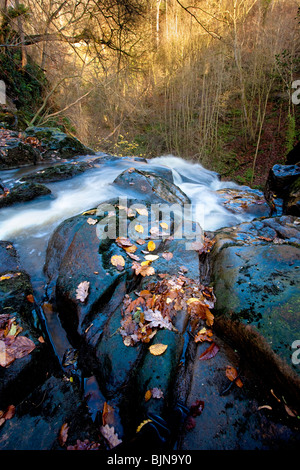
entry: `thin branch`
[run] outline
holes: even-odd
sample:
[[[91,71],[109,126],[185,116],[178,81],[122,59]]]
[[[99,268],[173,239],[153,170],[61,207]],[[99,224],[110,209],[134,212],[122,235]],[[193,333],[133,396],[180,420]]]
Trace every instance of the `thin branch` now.
[[[180,6],[182,8],[195,19],[196,22],[209,34],[212,38],[221,40],[222,38],[221,36],[216,33],[209,31],[199,20],[196,15],[189,10],[190,7],[186,7],[178,0],[176,0],[177,2]]]

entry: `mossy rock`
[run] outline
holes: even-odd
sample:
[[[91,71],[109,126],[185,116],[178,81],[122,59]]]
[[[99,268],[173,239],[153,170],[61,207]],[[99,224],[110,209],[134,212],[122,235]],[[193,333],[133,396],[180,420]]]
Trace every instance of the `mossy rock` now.
[[[80,155],[94,154],[94,151],[84,145],[76,138],[66,134],[57,128],[30,127],[26,129],[25,134],[28,137],[33,137],[39,140],[41,147],[41,153],[44,160],[52,157],[69,158]]]
[[[48,183],[66,180],[83,173],[88,169],[92,167],[92,165],[86,162],[74,162],[70,163],[66,163],[53,166],[38,171],[27,175],[22,177],[22,181],[30,182],[43,183]]]
[[[37,183],[31,182],[26,182],[28,183],[23,183],[15,185],[5,197],[0,197],[0,208],[10,206],[14,204],[30,201],[39,197],[43,196],[47,196],[51,194],[51,190],[45,186]]]

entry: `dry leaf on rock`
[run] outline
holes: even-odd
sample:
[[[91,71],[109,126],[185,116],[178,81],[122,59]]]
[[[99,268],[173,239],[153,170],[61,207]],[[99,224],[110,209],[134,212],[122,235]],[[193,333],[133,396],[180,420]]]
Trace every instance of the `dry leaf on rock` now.
[[[89,218],[88,217],[87,222],[89,225],[93,225],[97,224],[98,220],[96,219]]]
[[[156,309],[154,311],[150,309],[148,309],[144,311],[144,317],[146,321],[150,322],[148,327],[154,328],[158,327],[165,328],[171,330],[175,329],[173,325],[167,318],[163,318],[161,312]]]
[[[148,210],[145,208],[135,208],[136,212],[138,212],[138,214],[146,216],[148,216]]]
[[[241,388],[243,385],[242,381],[241,380],[238,376],[238,373],[236,369],[232,366],[228,365],[226,368],[226,373],[225,371],[227,378],[231,381],[235,381],[236,385]]]
[[[155,272],[154,268],[148,265],[142,265],[136,262],[133,262],[132,267],[135,271],[135,273],[136,275],[141,274],[143,277],[153,275]]]
[[[147,248],[149,252],[154,251],[156,247],[155,243],[154,242],[150,240],[148,243]]]
[[[218,353],[219,349],[219,347],[214,343],[213,343],[199,356],[199,360],[207,360],[212,358]]]
[[[116,242],[118,246],[123,247],[129,247],[133,245],[133,244],[130,240],[129,238],[123,237],[118,237],[117,239],[116,237]]]
[[[113,266],[117,267],[118,270],[123,270],[125,265],[125,259],[120,255],[116,255],[112,256],[110,261]]]
[[[58,438],[59,442],[59,444],[63,447],[65,444],[68,437],[68,435],[69,427],[67,423],[64,423],[61,428],[59,434]]]
[[[153,399],[154,398],[159,399],[164,397],[163,391],[160,389],[156,387],[153,387],[151,391]]]
[[[144,231],[144,227],[142,225],[138,224],[136,225],[135,226],[135,230],[139,233],[143,233]]]
[[[76,299],[82,301],[80,302],[84,302],[86,299],[88,295],[89,285],[90,287],[90,282],[86,281],[82,281],[78,286],[76,290]]]
[[[195,342],[203,342],[205,341],[212,342],[212,337],[213,333],[211,329],[207,330],[206,328],[202,328],[197,334],[194,339]]]
[[[146,260],[151,262],[156,260],[160,257],[157,255],[145,255],[145,258]]]
[[[111,449],[122,443],[122,439],[121,441],[118,437],[118,435],[115,431],[114,427],[107,424],[100,428],[101,433],[103,436],[107,441],[110,448]]]
[[[149,350],[151,354],[156,356],[161,355],[165,352],[169,345],[158,343],[149,347]]]
[[[162,254],[163,258],[167,260],[168,261],[172,259],[173,257],[173,253],[169,252],[165,252],[163,253]]]

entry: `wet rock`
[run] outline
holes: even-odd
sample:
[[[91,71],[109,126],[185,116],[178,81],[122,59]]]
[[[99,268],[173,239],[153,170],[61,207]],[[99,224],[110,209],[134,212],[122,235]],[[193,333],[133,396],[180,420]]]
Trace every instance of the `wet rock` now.
[[[263,217],[268,216],[270,211],[269,206],[264,197],[264,195],[261,191],[250,189],[252,188],[244,187],[240,189],[223,189],[216,192],[218,196],[222,201],[222,203],[226,208],[234,213],[238,213],[248,214],[255,217]]]
[[[81,395],[76,387],[72,385],[70,381],[65,380],[61,377],[52,376],[37,388],[16,407],[15,415],[4,423],[0,429],[0,450],[53,450],[66,449],[70,445],[75,445],[77,440],[84,441],[84,439],[95,439],[99,443],[99,438],[94,425],[86,407],[84,407]],[[61,429],[63,425],[67,426],[65,437],[65,441],[60,439],[61,433]]]
[[[57,157],[62,158],[71,158],[80,155],[93,155],[94,151],[83,145],[79,140],[72,136],[68,135],[56,128],[48,127],[31,127],[26,129],[25,134],[26,138],[30,143],[30,139],[37,139],[38,143],[37,144],[40,151],[41,157],[44,161],[56,159]]]
[[[0,170],[11,168],[18,168],[24,166],[33,165],[39,161],[40,155],[40,151],[25,141],[22,134],[14,131],[6,130],[1,129],[0,132]]]
[[[300,177],[298,177],[291,185],[288,190],[285,198],[283,207],[284,213],[289,214],[296,216],[300,216]]]
[[[2,406],[7,406],[11,404],[16,404],[38,385],[44,380],[49,368],[49,361],[51,361],[51,353],[45,337],[39,317],[37,307],[34,300],[32,287],[28,274],[22,268],[16,250],[10,242],[2,241],[0,245],[1,258],[0,271],[0,315],[8,315],[9,321],[14,321],[17,327],[22,329],[18,335],[27,338],[31,341],[34,348],[30,353],[25,355],[10,362],[9,347],[2,336],[1,351],[2,365],[0,368],[0,399]]]
[[[248,364],[239,353],[231,348],[221,337],[214,334],[213,339],[219,348],[218,353],[212,358],[208,360],[199,360],[199,356],[207,349],[208,343],[189,344],[192,355],[179,374],[177,386],[174,387],[174,394],[182,400],[190,410],[197,410],[197,403],[202,402],[198,414],[191,411],[181,430],[177,445],[178,450],[182,451],[197,450],[290,450],[295,449],[299,444],[300,440],[299,425],[297,428],[297,419],[289,417],[284,408],[284,402],[278,402],[276,397],[277,389],[271,392],[268,384],[258,377],[255,367],[251,369]],[[227,378],[226,371],[228,366],[234,368],[239,375],[240,381],[239,386]],[[189,386],[188,392],[181,389],[186,382]]]
[[[285,202],[290,198],[289,194],[291,186],[296,182],[300,175],[300,166],[295,164],[296,165],[274,165],[270,171],[264,190],[265,197],[271,209],[270,211],[270,215],[281,215],[282,213],[295,214],[295,208],[291,209],[294,203],[297,207],[297,203],[290,202],[291,206]]]
[[[48,183],[66,180],[78,175],[93,167],[92,163],[84,162],[74,162],[70,163],[66,163],[57,165],[40,170],[22,177],[22,181],[29,182],[44,183]]]
[[[172,204],[189,204],[190,202],[189,198],[175,185],[165,179],[165,174],[161,177],[157,175],[153,172],[140,170],[133,168],[131,168],[121,173],[114,181],[114,185],[124,189],[135,195],[140,194],[141,199],[144,201],[148,201],[154,204],[165,202]],[[171,176],[169,172],[169,179]]]
[[[292,344],[297,339],[300,328],[299,317],[299,291],[298,272],[300,268],[300,252],[299,248],[300,234],[298,219],[286,216],[286,217],[256,220],[233,228],[216,231],[216,243],[212,252],[212,267],[211,278],[217,300],[215,307],[217,313],[216,328],[239,345],[247,357],[252,358],[258,368],[271,383],[279,385],[292,400],[300,399],[300,382],[299,373],[292,361]]]
[[[0,170],[11,168],[17,168],[25,166],[34,165],[40,162],[54,161],[64,159],[69,159],[81,155],[94,155],[94,151],[86,147],[76,138],[68,135],[55,128],[42,128],[32,127],[23,132],[17,132],[6,129],[0,129]]]
[[[0,197],[0,208],[10,206],[17,203],[27,202],[42,196],[47,196],[51,194],[51,190],[45,186],[37,183],[31,182],[16,184],[13,188],[9,190],[9,192]]]
[[[90,211],[62,223],[56,230],[49,244],[47,252],[46,272],[55,298],[56,306],[68,335],[74,343],[80,345],[81,362],[84,368],[89,368],[88,372],[95,374],[104,395],[108,401],[120,410],[122,416],[126,416],[125,422],[131,422],[129,410],[136,406],[136,402],[131,393],[134,387],[136,396],[143,396],[150,376],[161,378],[154,383],[164,388],[166,400],[161,400],[158,404],[162,411],[165,407],[183,346],[188,319],[179,312],[175,323],[177,331],[158,332],[156,341],[168,341],[168,350],[163,362],[149,353],[149,344],[140,343],[130,347],[124,343],[120,330],[123,314],[123,302],[126,295],[136,299],[135,291],[147,288],[148,283],[155,283],[164,275],[172,274],[179,276],[183,269],[185,274],[192,279],[199,277],[199,258],[197,249],[186,249],[191,241],[193,229],[189,239],[176,239],[169,233],[158,235],[151,235],[147,216],[136,212],[134,218],[120,204],[118,200],[111,200],[108,208],[110,213],[115,211],[116,217],[112,214],[105,218],[97,211]],[[135,248],[133,260],[117,242],[116,235],[112,238],[102,238],[103,231],[102,221],[108,224],[110,219],[118,221],[118,225],[125,223],[127,234]],[[154,269],[153,274],[145,277],[136,274],[133,268],[134,262],[142,262],[147,253],[147,242],[152,239],[156,243],[153,253],[158,258],[151,263]],[[80,282],[88,282],[88,295],[82,301],[77,298],[77,290]],[[111,262],[113,256],[123,256],[124,266],[116,267]],[[142,407],[132,415],[137,419],[143,416],[151,404],[155,404],[155,400],[145,409]],[[133,211],[135,206],[140,207],[142,201],[130,200],[127,207]],[[135,227],[144,225],[144,231],[136,232]],[[135,242],[142,237],[145,239],[143,244]],[[166,252],[170,255],[166,260],[161,254]],[[150,216],[150,206],[145,203],[144,208],[148,209]],[[170,227],[173,222],[168,220]]]

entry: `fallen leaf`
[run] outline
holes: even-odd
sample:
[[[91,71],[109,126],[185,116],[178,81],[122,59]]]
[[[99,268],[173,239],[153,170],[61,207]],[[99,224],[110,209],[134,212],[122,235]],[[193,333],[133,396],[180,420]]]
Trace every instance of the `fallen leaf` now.
[[[160,225],[163,229],[168,229],[168,224],[164,222],[161,222]]]
[[[78,286],[76,290],[76,299],[82,301],[80,302],[84,302],[86,299],[88,295],[89,285],[90,287],[90,282],[86,281],[82,281]]]
[[[145,398],[144,396],[146,402],[149,401],[152,395],[152,391],[150,389],[146,391],[145,396]]]
[[[169,252],[165,252],[163,253],[162,254],[163,258],[167,260],[168,261],[172,259],[173,257],[173,253]]]
[[[159,227],[153,226],[155,227],[153,227],[149,230],[150,234],[155,236],[159,234]]]
[[[195,417],[200,415],[202,412],[204,408],[204,401],[198,400],[196,400],[190,407],[190,412],[191,416]]]
[[[297,412],[294,410],[293,410],[290,408],[285,404],[284,405],[285,409],[288,415],[295,418],[297,417]]]
[[[120,255],[116,255],[112,256],[110,261],[113,266],[117,267],[117,269],[122,270],[125,265],[125,259]]]
[[[138,224],[135,226],[135,230],[139,233],[143,233],[144,231],[144,227],[142,225]]]
[[[32,294],[28,294],[26,297],[27,299],[30,303],[34,303],[34,296]]]
[[[272,410],[272,407],[268,405],[264,405],[260,406],[257,408],[258,410],[265,409]]]
[[[91,225],[95,225],[98,221],[97,219],[88,218],[87,221],[88,224]]]
[[[16,409],[14,405],[9,405],[7,408],[7,409],[3,415],[3,418],[7,420],[9,420],[13,418],[15,414],[15,409]]]
[[[150,322],[149,327],[154,328],[158,327],[165,328],[171,330],[175,329],[174,328],[173,324],[167,319],[162,316],[161,312],[156,309],[154,311],[150,309],[146,309],[148,310],[145,310],[144,315],[145,320]]]
[[[151,354],[156,356],[161,355],[165,352],[168,347],[168,345],[163,344],[159,343],[154,345],[153,345],[149,347],[149,350]]]
[[[138,212],[138,214],[146,216],[148,216],[148,210],[145,208],[135,208],[136,212]]]
[[[211,337],[212,337],[213,333],[212,330],[207,330],[206,328],[202,328],[197,334],[194,339],[194,342],[202,342],[206,341],[211,342],[213,341]]]
[[[149,241],[147,245],[148,252],[149,250],[150,252],[155,250],[156,246],[156,245],[153,241]]]
[[[121,441],[118,437],[118,435],[115,431],[114,426],[110,426],[107,424],[100,428],[101,433],[103,436],[107,441],[110,448],[111,449],[122,443],[122,439]]]
[[[123,237],[120,237],[116,238],[116,244],[117,242],[118,246],[123,247],[129,247],[133,245],[133,244],[130,240],[129,238]]]
[[[151,262],[156,260],[160,257],[157,255],[145,255],[145,258],[146,260]]]
[[[133,245],[127,247],[123,247],[126,252],[127,253],[131,253],[131,254],[135,252],[137,250],[137,246]]]
[[[234,367],[229,365],[229,366],[226,367],[226,373],[225,371],[227,378],[231,381],[235,381],[236,385],[241,388],[243,385],[242,381],[241,380],[238,376],[238,372],[237,371]]]
[[[102,422],[103,426],[107,425],[113,425],[115,420],[114,417],[114,410],[112,406],[111,406],[105,401],[103,406],[102,417]]]
[[[199,360],[207,360],[212,358],[218,353],[219,349],[219,348],[214,342],[199,356]]]
[[[21,273],[10,273],[0,276],[0,281],[7,280],[21,275]]]
[[[142,265],[136,262],[133,262],[132,267],[135,271],[135,273],[136,275],[141,274],[143,277],[153,275],[155,272],[154,268],[152,266],[146,265]]]
[[[134,253],[129,253],[128,251],[127,255],[132,259],[136,261],[140,261],[140,258],[136,255],[132,254]]]
[[[58,441],[59,439],[59,444],[63,447],[65,444],[67,440],[68,436],[69,427],[67,423],[64,423],[61,427],[59,434]]]
[[[158,399],[163,398],[164,396],[163,391],[160,389],[156,387],[154,387],[154,389],[153,387],[151,391],[152,393],[152,397]]]

